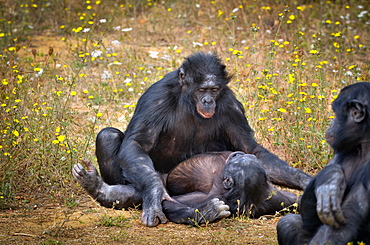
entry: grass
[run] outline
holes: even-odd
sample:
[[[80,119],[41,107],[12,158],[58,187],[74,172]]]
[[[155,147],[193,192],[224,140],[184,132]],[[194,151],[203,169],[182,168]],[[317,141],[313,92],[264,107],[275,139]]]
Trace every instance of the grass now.
[[[15,0],[2,2],[0,25],[0,112],[0,207],[5,208],[16,205],[14,201],[19,193],[36,197],[45,196],[73,203],[76,195],[81,192],[71,177],[71,167],[83,157],[94,158],[94,140],[98,131],[108,125],[124,129],[133,114],[137,100],[146,88],[180,65],[185,57],[196,51],[209,51],[218,53],[234,77],[230,86],[245,107],[247,116],[259,142],[292,165],[311,173],[317,172],[332,158],[332,152],[323,137],[333,115],[329,106],[343,86],[360,81],[369,81],[370,71],[369,63],[370,19],[368,1],[305,1],[305,5],[294,1],[233,1],[208,1],[200,0],[195,2],[143,0],[135,1],[52,1]]]

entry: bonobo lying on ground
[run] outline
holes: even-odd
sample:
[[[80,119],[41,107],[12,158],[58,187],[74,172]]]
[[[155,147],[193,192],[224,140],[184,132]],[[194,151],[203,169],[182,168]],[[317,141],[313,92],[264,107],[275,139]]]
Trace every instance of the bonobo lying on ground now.
[[[296,195],[292,193],[276,190],[267,179],[266,171],[263,168],[259,160],[253,155],[240,152],[220,152],[216,153],[201,154],[193,157],[181,163],[168,174],[166,184],[168,192],[175,201],[169,201],[165,200],[163,203],[164,212],[169,220],[178,223],[192,224],[196,223],[201,224],[205,222],[212,222],[220,218],[226,217],[231,214],[243,214],[255,218],[259,217],[266,214],[272,214],[292,204],[296,201]]]

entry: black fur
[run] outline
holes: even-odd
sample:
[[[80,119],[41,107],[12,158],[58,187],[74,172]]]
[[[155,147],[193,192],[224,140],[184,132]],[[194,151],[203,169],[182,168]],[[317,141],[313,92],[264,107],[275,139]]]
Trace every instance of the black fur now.
[[[327,142],[333,147],[335,154],[334,158],[308,185],[301,200],[300,211],[302,215],[286,216],[280,220],[277,227],[279,244],[342,244],[362,242],[370,245],[370,116],[370,83],[362,82],[345,87],[333,103],[332,108],[336,116],[326,133]],[[292,232],[292,227],[296,227]]]
[[[226,71],[224,66],[216,55],[208,53],[196,53],[186,59],[182,66],[175,71],[168,73],[164,78],[150,86],[138,101],[135,112],[125,132],[122,141],[116,142],[117,135],[123,135],[116,129],[103,129],[98,135],[96,152],[103,180],[93,177],[87,178],[82,166],[74,167],[74,175],[82,184],[89,193],[99,193],[103,192],[88,188],[90,179],[100,182],[123,184],[131,186],[136,190],[135,199],[143,205],[143,224],[150,226],[154,226],[161,222],[166,222],[166,218],[162,211],[161,203],[163,199],[171,200],[163,184],[160,174],[167,173],[181,162],[195,155],[212,151],[240,151],[256,155],[261,162],[270,180],[274,183],[302,189],[307,185],[310,177],[302,172],[293,168],[258,144],[253,137],[253,132],[246,119],[243,107],[227,86],[231,77]],[[115,187],[110,186],[103,190],[110,193],[120,193],[125,197],[116,208],[132,205],[124,200],[132,200],[131,195],[125,195]],[[100,203],[106,203],[110,200],[109,195],[105,195],[105,201]],[[96,182],[89,185],[96,186]]]

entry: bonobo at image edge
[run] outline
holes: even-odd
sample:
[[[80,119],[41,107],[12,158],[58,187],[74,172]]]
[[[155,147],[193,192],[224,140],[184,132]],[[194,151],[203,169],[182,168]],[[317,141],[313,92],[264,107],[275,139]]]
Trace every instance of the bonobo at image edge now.
[[[253,162],[249,171],[258,171],[258,182],[268,190],[271,183],[297,189],[304,189],[310,180],[310,176],[301,171],[290,166],[256,142],[251,128],[244,114],[244,108],[227,85],[232,77],[226,70],[220,59],[215,54],[199,52],[188,57],[178,69],[167,74],[159,81],[150,86],[139,99],[133,116],[124,132],[112,127],[104,129],[98,134],[96,141],[96,152],[101,176],[90,161],[85,160],[73,167],[73,175],[87,192],[102,205],[106,207],[124,208],[141,204],[143,225],[154,226],[168,221],[164,211],[171,216],[170,220],[181,222],[183,209],[202,206],[203,213],[215,219],[226,217],[230,214],[228,200],[222,200],[224,194],[215,198],[211,196],[205,199],[205,203],[198,203],[197,201],[181,203],[175,196],[167,191],[175,189],[166,185],[166,174],[185,161],[202,153],[213,154],[217,152],[242,152],[237,158],[246,166]],[[223,193],[227,190],[238,190],[232,195],[245,195],[248,189],[242,187],[226,189],[228,179],[212,182],[217,193]],[[245,199],[258,200],[264,199],[265,191],[261,193],[250,192]],[[208,174],[207,170],[202,170],[195,177],[198,182]],[[229,166],[225,157],[219,165],[221,171]],[[209,162],[209,154],[196,159],[197,162]],[[231,177],[249,183],[249,179],[244,176],[236,178],[233,173]],[[241,157],[243,153],[256,156],[256,161],[249,157]],[[195,190],[186,188],[180,194],[190,193]],[[162,201],[174,203],[163,208]],[[223,177],[218,171],[215,175]],[[244,205],[251,205],[247,200]]]
[[[370,82],[361,82],[344,87],[332,105],[335,116],[326,132],[326,140],[334,150],[334,158],[314,177],[305,190],[300,203],[299,210],[300,214],[290,214],[280,219],[277,228],[279,244],[308,244],[312,245],[329,244],[346,244],[350,242],[357,244],[361,243],[370,244]]]

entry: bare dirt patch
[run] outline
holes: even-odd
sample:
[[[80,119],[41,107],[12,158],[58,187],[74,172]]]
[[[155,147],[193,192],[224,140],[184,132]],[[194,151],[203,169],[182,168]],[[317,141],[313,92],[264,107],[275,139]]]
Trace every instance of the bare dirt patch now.
[[[78,207],[69,207],[51,201],[45,202],[41,205],[33,204],[26,209],[0,211],[0,244],[117,244],[277,244],[275,228],[279,218],[268,216],[256,220],[243,218],[229,218],[207,226],[193,227],[171,223],[163,224],[153,228],[143,226],[140,219],[142,211],[135,209],[124,211],[114,210],[101,207],[88,197],[83,196]]]

